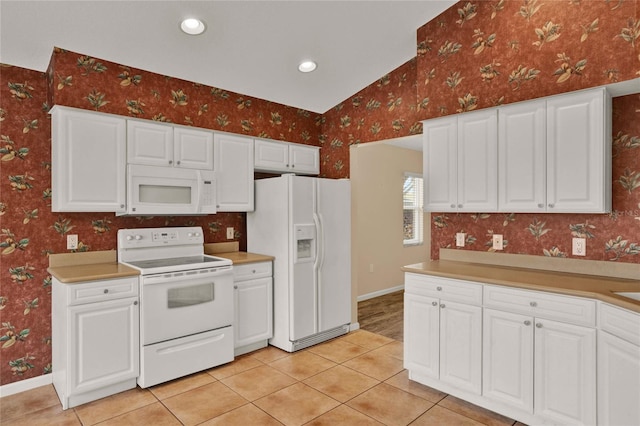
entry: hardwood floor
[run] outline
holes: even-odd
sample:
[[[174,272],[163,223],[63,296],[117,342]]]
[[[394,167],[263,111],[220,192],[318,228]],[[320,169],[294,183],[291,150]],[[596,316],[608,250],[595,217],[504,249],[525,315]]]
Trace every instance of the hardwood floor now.
[[[358,303],[358,321],[361,329],[385,336],[398,341],[403,341],[403,300],[404,290],[396,292],[362,301]]]

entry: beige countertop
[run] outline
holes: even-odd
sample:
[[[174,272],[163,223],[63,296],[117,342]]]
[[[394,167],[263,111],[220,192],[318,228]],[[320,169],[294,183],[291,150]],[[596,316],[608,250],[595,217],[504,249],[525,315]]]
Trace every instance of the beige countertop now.
[[[222,253],[214,253],[215,256],[224,258],[228,259],[232,261],[234,265],[238,265],[243,264],[260,262],[269,261],[273,261],[275,257],[271,256],[245,252],[224,252]]]
[[[614,292],[640,292],[640,280],[635,280],[557,272],[489,265],[446,260],[433,261],[409,265],[402,267],[402,271],[493,284],[515,287],[533,290],[538,290],[592,298],[640,313],[640,301],[635,300],[614,294]]]
[[[139,271],[126,265],[115,262],[102,263],[49,267],[47,270],[50,274],[61,282],[67,284],[72,284],[81,282],[120,278],[139,275]]]

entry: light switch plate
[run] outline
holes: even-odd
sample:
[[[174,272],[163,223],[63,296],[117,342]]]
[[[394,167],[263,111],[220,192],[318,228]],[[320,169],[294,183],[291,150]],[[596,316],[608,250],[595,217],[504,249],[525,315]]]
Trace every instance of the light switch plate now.
[[[234,237],[234,228],[232,227],[227,227],[226,230],[227,235],[227,239],[233,239]]]
[[[501,234],[493,234],[492,239],[492,246],[494,250],[503,250],[503,235]]]
[[[456,246],[459,247],[463,247],[465,246],[465,242],[466,234],[464,233],[458,232],[460,233],[456,233]]]
[[[572,241],[572,255],[577,256],[586,256],[586,239],[584,238],[573,238]]]

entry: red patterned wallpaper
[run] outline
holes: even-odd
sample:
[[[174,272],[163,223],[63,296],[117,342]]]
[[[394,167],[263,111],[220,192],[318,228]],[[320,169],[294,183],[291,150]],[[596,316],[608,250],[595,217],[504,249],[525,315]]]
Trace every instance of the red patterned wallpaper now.
[[[0,68],[0,202],[0,358],[0,385],[48,373],[51,369],[51,276],[47,273],[48,253],[66,253],[66,233],[79,234],[79,251],[115,250],[117,230],[121,228],[173,226],[203,226],[206,243],[226,241],[226,226],[235,227],[235,237],[246,250],[246,215],[242,213],[222,213],[201,217],[117,217],[112,213],[51,213],[51,178],[50,119],[47,112],[52,105],[56,104],[139,118],[171,122],[253,136],[317,145],[321,122],[318,114],[218,89],[131,68],[81,54],[54,49],[48,74],[5,65]]]
[[[416,62],[414,58],[325,113],[322,118],[323,122],[321,139],[321,162],[323,173],[326,177],[339,178],[349,177],[349,146],[353,144],[377,141],[422,133],[422,125],[416,118],[417,107],[416,96]]]
[[[640,1],[590,1],[496,0],[492,1],[461,1],[418,30],[417,82],[418,116],[420,120],[622,81],[640,77]],[[432,214],[432,235],[431,258],[437,259],[441,247],[455,248],[455,232],[465,232],[469,235],[465,250],[492,251],[490,242],[492,233],[504,234],[506,253],[571,257],[571,237],[578,236],[587,238],[587,259],[640,263],[640,96],[634,95],[614,99],[613,146],[613,211],[610,215],[530,214]]]

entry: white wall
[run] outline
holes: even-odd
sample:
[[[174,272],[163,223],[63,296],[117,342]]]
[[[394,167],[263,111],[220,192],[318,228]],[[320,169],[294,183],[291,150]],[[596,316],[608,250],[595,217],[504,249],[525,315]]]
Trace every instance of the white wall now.
[[[424,223],[425,235],[424,244],[417,246],[403,247],[403,225],[402,186],[405,172],[422,173],[422,152],[409,149],[401,148],[383,143],[367,143],[350,146],[350,176],[352,188],[352,261],[354,311],[357,315],[357,299],[369,295],[381,294],[404,284],[402,266],[428,260],[430,243],[429,236],[429,217],[425,214]]]

